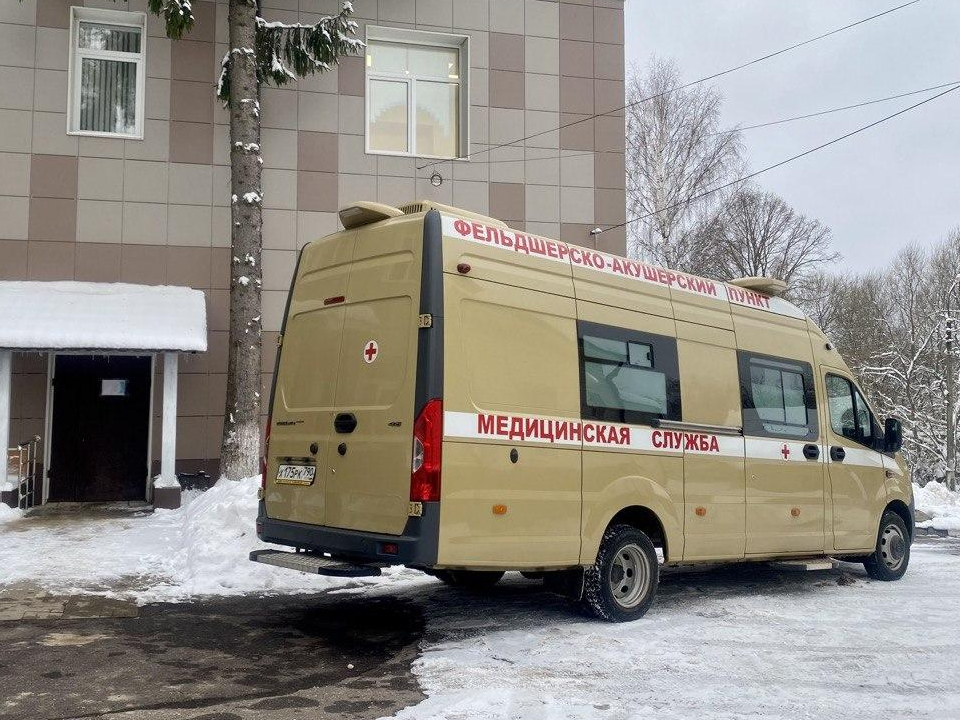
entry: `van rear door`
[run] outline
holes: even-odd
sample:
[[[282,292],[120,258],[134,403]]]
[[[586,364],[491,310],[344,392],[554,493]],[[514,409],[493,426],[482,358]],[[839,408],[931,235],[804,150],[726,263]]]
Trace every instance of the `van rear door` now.
[[[329,439],[324,455],[327,464],[324,525],[334,527],[389,534],[402,534],[408,517],[412,453],[423,226],[423,214],[359,229],[347,292],[335,396]]]
[[[325,452],[332,430],[337,373],[340,356],[340,346],[346,309],[337,299],[346,295],[357,232],[343,232],[310,244],[303,250],[288,307],[275,383],[271,413],[272,422],[265,482],[266,513],[268,517],[312,524],[323,524],[325,512]],[[310,484],[302,484],[288,480],[277,480],[280,465],[314,465],[316,475]],[[310,452],[314,444],[318,453]]]

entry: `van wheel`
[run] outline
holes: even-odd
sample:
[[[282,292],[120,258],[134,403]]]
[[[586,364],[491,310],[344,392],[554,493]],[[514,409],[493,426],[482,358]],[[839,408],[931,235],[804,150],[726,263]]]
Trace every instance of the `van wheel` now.
[[[910,552],[910,540],[909,533],[901,517],[894,512],[889,511],[883,514],[879,529],[876,548],[873,554],[864,560],[864,565],[868,576],[874,579],[885,581],[899,580],[905,573],[909,562]]]
[[[488,589],[492,587],[503,577],[505,573],[501,571],[480,571],[450,570],[439,576],[444,582],[452,586],[476,591]]]
[[[607,529],[602,539],[595,564],[585,571],[583,596],[581,602],[586,611],[596,617],[611,622],[623,622],[635,620],[643,616],[652,604],[657,591],[659,579],[659,564],[654,545],[645,533],[631,526],[619,524]]]

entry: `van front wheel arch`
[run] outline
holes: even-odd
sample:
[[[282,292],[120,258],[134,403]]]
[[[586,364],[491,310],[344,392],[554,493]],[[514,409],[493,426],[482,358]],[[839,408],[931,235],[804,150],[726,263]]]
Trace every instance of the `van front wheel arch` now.
[[[653,542],[644,532],[633,526],[624,524],[612,524],[604,533],[595,563],[585,571],[581,603],[585,611],[598,618],[611,622],[624,622],[638,619],[646,613],[655,598],[659,581],[659,563]]]
[[[910,535],[906,524],[898,513],[889,509],[883,516],[881,521],[874,553],[867,557],[863,562],[867,573],[871,578],[884,581],[899,580],[906,572],[910,556]]]

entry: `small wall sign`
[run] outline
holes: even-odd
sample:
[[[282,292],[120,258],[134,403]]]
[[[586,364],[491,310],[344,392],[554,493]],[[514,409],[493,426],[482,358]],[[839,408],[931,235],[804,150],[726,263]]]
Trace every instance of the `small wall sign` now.
[[[101,379],[101,389],[100,394],[102,397],[107,396],[116,396],[123,397],[127,396],[127,379]]]

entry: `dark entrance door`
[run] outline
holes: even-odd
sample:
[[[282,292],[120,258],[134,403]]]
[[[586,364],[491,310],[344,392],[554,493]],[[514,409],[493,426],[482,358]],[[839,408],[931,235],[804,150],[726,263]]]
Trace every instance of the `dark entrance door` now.
[[[146,490],[151,382],[151,358],[147,356],[97,356],[64,355],[56,357],[53,390],[53,409],[48,501],[75,502],[146,500]]]

